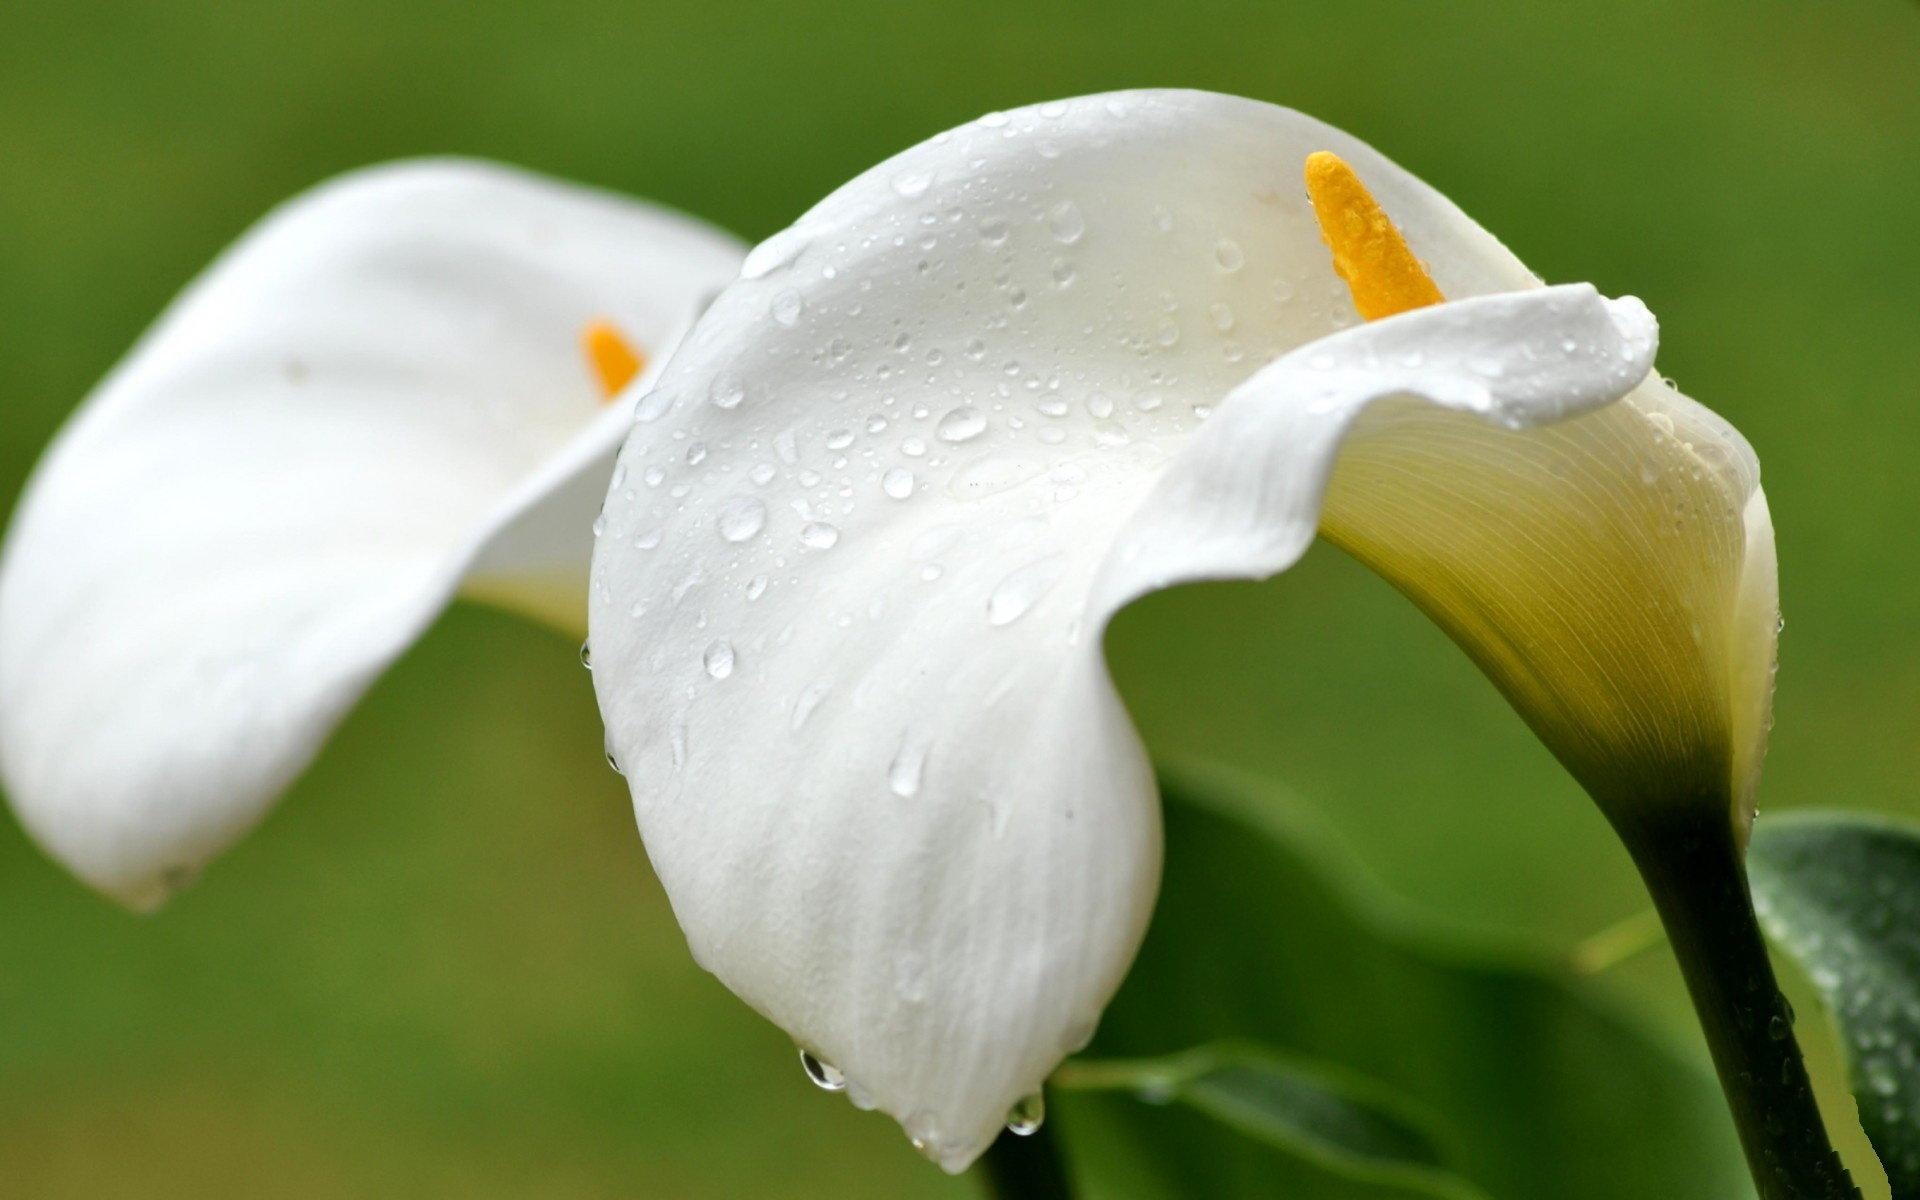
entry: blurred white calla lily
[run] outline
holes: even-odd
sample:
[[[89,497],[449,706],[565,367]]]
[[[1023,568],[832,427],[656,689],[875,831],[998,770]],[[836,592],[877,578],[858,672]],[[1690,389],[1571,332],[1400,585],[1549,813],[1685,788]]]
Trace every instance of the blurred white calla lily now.
[[[1100,655],[1106,622],[1133,598],[1179,581],[1268,576],[1294,563],[1319,530],[1372,565],[1440,620],[1615,817],[1647,802],[1744,803],[1764,731],[1774,623],[1771,537],[1751,451],[1731,428],[1650,375],[1656,328],[1645,307],[1579,286],[1548,288],[1445,199],[1353,138],[1298,113],[1220,95],[1144,92],[1091,97],[987,117],[915,147],[849,183],[753,253],[645,398],[613,476],[589,594],[596,691],[650,854],[699,959],[952,1170],[972,1160],[1062,1058],[1085,1041],[1137,949],[1156,891],[1161,834],[1152,772]],[[1303,198],[1302,163],[1321,150],[1325,177]],[[1352,171],[1406,233],[1402,243]]]
[[[90,883],[134,906],[150,907],[258,820],[370,683],[461,592],[581,630],[590,526],[640,387],[644,352],[662,359],[710,295],[735,274],[741,253],[729,237],[670,211],[488,165],[424,161],[364,170],[291,201],[246,235],[191,286],[85,404],[40,465],[15,514],[0,568],[0,772],[17,813],[42,846]]]

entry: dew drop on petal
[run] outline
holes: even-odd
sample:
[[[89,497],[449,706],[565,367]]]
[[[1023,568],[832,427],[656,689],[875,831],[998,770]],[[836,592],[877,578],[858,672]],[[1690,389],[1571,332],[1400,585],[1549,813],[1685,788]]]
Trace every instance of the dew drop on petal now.
[[[1244,265],[1245,259],[1244,254],[1238,243],[1228,238],[1222,238],[1215,245],[1215,260],[1223,271],[1236,272]]]
[[[777,323],[786,327],[791,327],[796,325],[804,309],[804,301],[799,292],[789,289],[776,294],[770,303],[769,311]]]
[[[735,653],[731,643],[723,639],[714,642],[708,646],[703,656],[703,662],[707,675],[716,680],[724,679],[732,675],[735,665]]]
[[[1070,245],[1079,242],[1085,231],[1085,219],[1077,205],[1071,200],[1064,200],[1050,208],[1048,216],[1048,225],[1053,237],[1061,243]]]
[[[796,698],[790,718],[790,728],[796,733],[804,726],[815,710],[833,688],[830,680],[820,680],[810,685]]]
[[[839,540],[840,532],[836,526],[825,522],[813,521],[803,526],[799,535],[802,543],[812,549],[824,550],[832,548]]]
[[[992,626],[1005,626],[1025,615],[1058,581],[1066,566],[1064,556],[1055,554],[1028,564],[1010,573],[994,588],[987,602],[987,620]]]
[[[916,795],[921,785],[928,749],[927,745],[908,735],[902,742],[888,769],[888,785],[895,795],[905,798]]]
[[[640,398],[636,405],[634,416],[635,422],[653,422],[663,415],[673,407],[673,395],[655,388]]]
[[[953,409],[943,416],[937,427],[937,434],[940,439],[952,443],[965,442],[983,433],[987,426],[986,417],[978,410],[969,406],[962,406]]]
[[[746,541],[759,533],[765,523],[766,509],[763,502],[753,497],[737,497],[730,500],[721,508],[717,521],[717,527],[721,537],[727,542],[736,543]]]
[[[741,278],[750,280],[760,278],[774,271],[790,265],[806,247],[807,239],[790,229],[774,236],[755,246],[747,255],[742,264]]]
[[[803,1069],[811,1082],[825,1091],[836,1092],[844,1090],[847,1085],[846,1078],[838,1069],[803,1048],[799,1052]]]
[[[904,198],[918,197],[927,191],[931,183],[931,176],[922,172],[906,171],[896,174],[892,180],[893,191]]]
[[[722,372],[713,379],[709,387],[708,394],[711,403],[722,409],[731,409],[738,406],[745,397],[746,386],[743,378],[732,372]]]
[[[890,497],[896,500],[905,500],[911,496],[915,482],[913,472],[903,467],[894,467],[885,472],[882,481],[883,491]]]

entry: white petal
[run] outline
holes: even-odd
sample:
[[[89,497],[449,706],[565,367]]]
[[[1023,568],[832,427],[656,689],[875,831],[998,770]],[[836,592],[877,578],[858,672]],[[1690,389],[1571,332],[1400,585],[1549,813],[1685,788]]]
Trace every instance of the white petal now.
[[[958,1170],[990,1142],[1010,1105],[1087,1036],[1135,951],[1157,883],[1159,826],[1150,771],[1098,654],[1105,619],[1134,594],[1179,578],[1276,572],[1306,545],[1341,436],[1415,410],[1396,396],[1513,426],[1570,416],[1617,398],[1647,370],[1653,333],[1644,309],[1578,287],[1449,305],[1327,338],[1356,320],[1297,182],[1306,154],[1331,147],[1355,164],[1456,298],[1535,286],[1522,266],[1443,199],[1347,136],[1285,109],[1197,93],[1136,93],[1083,99],[989,118],[921,145],[854,181],[754,253],[662,378],[658,420],[637,426],[621,463],[658,486],[609,499],[590,600],[597,692],[653,860],[699,960],[896,1118],[945,1166]],[[1517,436],[1482,420],[1482,443]]]
[[[255,822],[370,682],[435,617],[477,562],[473,590],[578,627],[592,519],[634,400],[602,407],[578,344],[585,323],[606,317],[659,359],[739,262],[727,237],[672,213],[488,165],[432,161],[371,169],[318,188],[267,217],[193,284],[85,404],[40,465],[17,511],[0,568],[0,769],[17,812],[38,841],[90,883],[134,906],[150,906]]]

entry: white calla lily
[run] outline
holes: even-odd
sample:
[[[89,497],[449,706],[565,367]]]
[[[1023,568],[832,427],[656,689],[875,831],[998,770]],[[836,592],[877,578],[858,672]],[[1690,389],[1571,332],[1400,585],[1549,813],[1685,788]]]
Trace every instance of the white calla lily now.
[[[1270,576],[1293,563],[1322,529],[1437,616],[1617,819],[1638,803],[1744,804],[1764,733],[1773,631],[1772,543],[1752,452],[1728,426],[1650,375],[1656,328],[1643,306],[1580,286],[1548,288],[1444,198],[1353,138],[1296,112],[1224,96],[1145,91],[1093,97],[991,116],[917,146],[847,184],[751,256],[641,403],[605,508],[589,601],[596,690],[653,861],[701,963],[845,1077],[856,1101],[885,1109],[947,1169],[968,1164],[1063,1057],[1085,1042],[1137,949],[1156,891],[1161,835],[1153,775],[1101,657],[1102,631],[1117,609],[1148,591],[1187,580]],[[1361,325],[1352,299],[1299,185],[1303,160],[1328,149],[1352,163],[1426,263],[1445,303]]]
[[[607,368],[599,384],[580,350],[581,332],[602,319],[660,359],[737,267],[741,253],[728,236],[675,213],[489,165],[431,160],[364,170],[291,201],[245,236],[192,285],[84,405],[37,470],[16,512],[0,566],[0,773],[21,820],[47,850],[92,884],[134,906],[150,907],[254,823],[373,680],[459,591],[581,629],[591,522],[644,378],[608,404],[601,387],[640,367],[620,336],[603,329],[591,347]]]

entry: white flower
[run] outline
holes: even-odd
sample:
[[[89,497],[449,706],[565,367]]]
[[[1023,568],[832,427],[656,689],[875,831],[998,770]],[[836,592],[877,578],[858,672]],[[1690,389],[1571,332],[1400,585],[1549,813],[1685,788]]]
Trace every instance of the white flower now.
[[[459,591],[579,630],[592,520],[641,384],[606,404],[601,385],[622,383],[648,351],[659,360],[738,265],[739,252],[728,237],[676,214],[492,166],[434,161],[370,169],[319,188],[265,219],[193,284],[83,407],[41,464],[16,512],[0,569],[0,774],[20,818],[47,850],[92,884],[134,906],[152,906],[257,820],[364,690]],[[583,329],[602,380],[579,352]]]
[[[1146,91],[1092,97],[984,118],[912,149],[854,180],[755,252],[640,404],[595,552],[589,619],[599,701],[652,859],[701,963],[845,1077],[856,1100],[890,1112],[940,1164],[959,1170],[991,1141],[1013,1105],[1086,1039],[1136,951],[1156,890],[1161,834],[1152,772],[1100,655],[1106,622],[1131,599],[1180,581],[1269,576],[1293,564],[1318,530],[1374,567],[1442,622],[1618,822],[1652,806],[1698,802],[1743,811],[1764,738],[1775,621],[1771,532],[1751,450],[1729,426],[1650,375],[1656,328],[1643,306],[1577,286],[1549,288],[1441,196],[1354,139],[1295,112],[1217,95]],[[1314,193],[1352,292],[1335,269],[1300,173],[1316,151],[1332,151]],[[1424,273],[1341,161],[1365,181],[1431,272]]]

